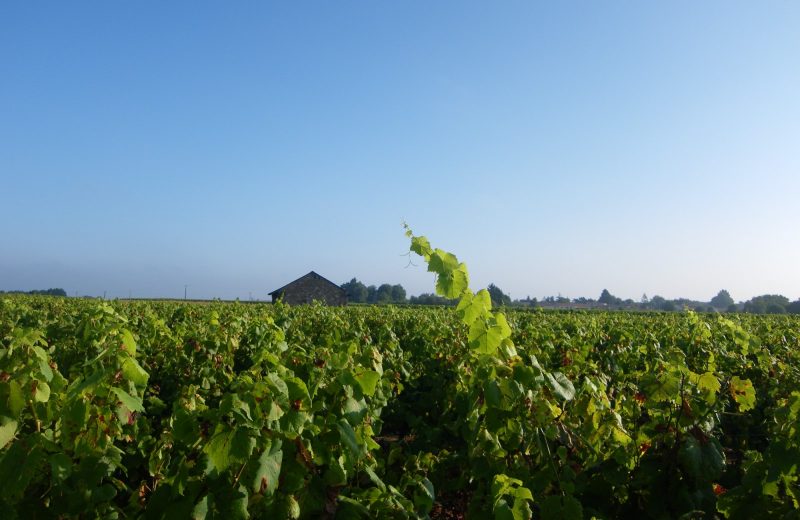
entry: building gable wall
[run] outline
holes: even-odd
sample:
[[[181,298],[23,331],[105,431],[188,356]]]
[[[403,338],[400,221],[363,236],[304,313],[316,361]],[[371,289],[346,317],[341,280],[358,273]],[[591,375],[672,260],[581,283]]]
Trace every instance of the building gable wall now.
[[[282,302],[292,305],[296,305],[309,304],[318,301],[328,305],[338,306],[347,304],[346,293],[342,288],[335,285],[315,273],[310,273],[290,283],[273,294],[273,302],[282,298]]]

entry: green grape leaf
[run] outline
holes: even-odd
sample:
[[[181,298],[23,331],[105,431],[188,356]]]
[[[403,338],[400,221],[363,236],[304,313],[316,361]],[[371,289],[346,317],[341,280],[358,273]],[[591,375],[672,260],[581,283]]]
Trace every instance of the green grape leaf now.
[[[284,432],[291,437],[302,432],[310,418],[309,414],[303,411],[294,410],[290,410],[281,417],[281,427]]]
[[[678,399],[680,394],[681,379],[668,372],[663,372],[659,374],[649,374],[644,376],[641,381],[641,388],[647,398],[655,402],[664,402]]]
[[[145,371],[133,357],[127,357],[122,364],[122,373],[126,380],[133,382],[136,386],[146,386],[150,375]]]
[[[496,379],[489,379],[484,384],[484,390],[483,392],[486,404],[489,406],[497,408],[502,408],[503,402],[503,395],[499,385]]]
[[[230,494],[225,496],[225,500],[218,501],[221,511],[221,518],[236,520],[244,520],[250,518],[249,513],[247,508],[248,504],[248,494],[245,486],[241,486]]]
[[[386,485],[375,472],[373,468],[365,465],[364,470],[367,474],[373,484],[384,492],[386,489]]]
[[[220,403],[220,411],[224,414],[232,414],[238,417],[244,421],[253,421],[249,404],[241,399],[237,393],[227,393],[222,399]]]
[[[499,340],[494,336],[489,336],[490,327],[486,320],[475,320],[470,327],[468,336],[470,348],[482,354],[493,354],[499,345]]]
[[[112,387],[111,390],[117,397],[121,403],[131,411],[145,412],[144,407],[141,399],[137,397],[132,396],[120,388],[116,387]]]
[[[552,495],[547,497],[540,503],[542,520],[546,520],[575,519],[579,520],[583,518],[583,511],[580,502],[572,496],[564,496]]]
[[[706,402],[710,405],[716,401],[716,396],[721,386],[719,381],[712,372],[707,372],[699,376],[697,383],[698,389],[700,389],[705,395]]]
[[[436,249],[430,256],[428,263],[428,271],[437,273],[436,288],[437,293],[441,296],[452,299],[460,297],[468,287],[468,276],[466,267],[463,263],[459,263],[455,256],[440,249]]]
[[[208,513],[208,495],[205,495],[195,504],[193,509],[191,515],[192,520],[204,520]]]
[[[512,509],[505,498],[501,498],[495,502],[493,509],[494,520],[516,520],[513,513]]]
[[[136,343],[130,331],[126,329],[123,329],[122,334],[122,344],[127,352],[131,356],[135,358],[137,351]]]
[[[457,298],[468,288],[468,277],[466,268],[463,264],[455,270],[437,276],[436,285],[437,293],[441,296],[452,299]]]
[[[51,381],[49,381],[50,386],[52,391],[59,393],[63,391],[67,387],[68,381],[62,376],[58,370],[55,370]]]
[[[286,382],[281,379],[278,375],[274,373],[270,373],[267,378],[273,389],[277,391],[279,395],[284,397],[288,400],[289,395],[289,391]]]
[[[268,442],[267,446],[258,458],[257,465],[257,469],[253,480],[252,487],[253,493],[262,493],[268,496],[273,495],[278,486],[283,454],[280,441]]]
[[[358,375],[354,376],[365,395],[371,396],[375,393],[377,384],[380,380],[380,375],[378,372],[371,370],[365,370]]]
[[[356,425],[362,421],[368,411],[367,405],[364,399],[357,400],[351,397],[346,400],[344,408],[344,415],[350,423]]]
[[[210,441],[204,446],[203,451],[209,456],[209,460],[213,468],[220,473],[226,469],[232,464],[231,455],[231,445],[236,431],[229,429],[221,429],[224,427],[218,426],[219,430],[214,434]]]
[[[299,399],[310,399],[309,392],[306,383],[301,379],[296,377],[292,377],[285,380],[287,386],[289,399],[293,401]]]
[[[230,444],[230,451],[229,451],[231,460],[235,462],[245,462],[251,455],[256,445],[256,441],[250,434],[250,430],[243,427],[238,427],[235,431]]]
[[[494,476],[491,488],[491,492],[494,498],[493,512],[495,519],[524,520],[529,520],[532,516],[532,512],[530,508],[529,502],[534,500],[531,491],[527,488],[522,486],[522,481],[504,474],[498,474]],[[513,499],[510,506],[508,498]]]
[[[49,400],[51,393],[49,385],[43,381],[36,381],[36,385],[34,393],[34,400],[38,402],[46,402]]]
[[[737,403],[739,411],[746,411],[755,408],[756,398],[755,390],[750,379],[741,379],[737,376],[735,376],[730,380],[729,390],[732,397]]]
[[[187,445],[192,445],[197,439],[199,435],[199,431],[198,420],[189,412],[180,406],[174,412],[172,418],[172,434],[174,439]]]
[[[470,325],[479,318],[487,318],[488,314],[491,309],[491,298],[487,290],[483,289],[474,295],[470,292],[465,292],[457,306],[457,310],[461,316],[462,320],[465,324]]]
[[[501,340],[510,337],[512,332],[510,327],[507,322],[505,315],[499,312],[493,315],[494,323],[493,327],[496,327],[498,332],[501,337]]]
[[[39,346],[33,346],[32,349],[37,358],[41,361],[47,362],[49,359],[49,357],[47,353],[44,349]]]
[[[681,446],[678,453],[678,460],[685,472],[693,479],[695,483],[703,483],[708,484],[719,478],[724,468],[725,460],[720,446],[716,439],[711,438],[708,442],[702,443],[694,437],[688,437]]]
[[[414,487],[413,501],[416,508],[423,513],[428,513],[433,507],[435,500],[435,494],[434,487],[431,481],[423,477],[422,479],[417,481]]]
[[[17,431],[18,425],[17,421],[3,416],[0,420],[0,450],[2,450],[14,437]]]
[[[87,403],[84,399],[76,399],[67,405],[64,416],[67,420],[73,423],[73,425],[80,429],[86,425],[89,418],[89,407]]]
[[[358,442],[356,438],[355,432],[350,424],[344,419],[340,419],[337,423],[337,428],[339,431],[341,439],[357,459],[363,458],[364,453],[364,449]]]
[[[515,499],[514,504],[512,509],[512,513],[514,520],[528,520],[532,518],[533,514],[528,501],[524,500]],[[563,518],[581,518],[579,517],[574,517],[566,516]]]
[[[486,354],[491,355],[496,353],[503,340],[511,335],[511,330],[507,323],[505,316],[501,313],[497,313],[491,317],[488,321],[479,319],[474,321],[470,327],[468,338],[470,343],[470,348],[481,354]]]
[[[720,384],[719,380],[715,377],[713,373],[709,372],[705,372],[704,374],[700,375],[697,381],[698,386],[701,390],[716,393],[720,388]]]
[[[411,245],[410,247],[411,251],[423,257],[427,261],[431,255],[432,251],[430,244],[427,238],[423,236],[417,237],[411,237]]]
[[[564,496],[563,499],[563,506],[564,518],[574,519],[579,520],[583,518],[583,511],[581,503],[575,497],[571,496]]]
[[[8,405],[9,409],[15,417],[18,417],[20,413],[24,408],[26,404],[22,389],[16,381],[11,380],[9,383],[9,390]]]
[[[456,257],[452,254],[437,248],[434,250],[428,263],[428,271],[440,274],[444,274],[458,268],[459,263]]]
[[[287,515],[290,520],[297,520],[300,516],[301,512],[299,503],[295,497],[290,494],[287,498],[287,504],[288,506],[287,511]]]
[[[566,401],[572,400],[575,396],[575,389],[573,384],[565,375],[560,372],[555,372],[551,373],[544,373],[545,379],[555,395],[560,398]]]
[[[50,456],[51,474],[53,479],[57,482],[64,482],[72,474],[73,462],[65,453],[57,453]]]
[[[39,360],[38,364],[39,366],[39,370],[40,374],[44,377],[45,381],[49,383],[53,377],[53,372],[49,364],[46,360]]]
[[[21,497],[40,469],[40,465],[46,456],[40,442],[29,443],[13,442],[0,460],[0,497],[8,498],[13,497]],[[32,440],[38,440],[34,436]]]

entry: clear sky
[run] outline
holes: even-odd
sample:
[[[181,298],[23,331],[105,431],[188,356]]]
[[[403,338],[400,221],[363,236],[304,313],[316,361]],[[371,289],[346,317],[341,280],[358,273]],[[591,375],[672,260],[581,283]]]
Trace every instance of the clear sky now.
[[[556,295],[598,297],[604,287],[622,298],[659,295],[707,300],[724,287],[738,301],[769,292],[800,298],[800,1],[611,2],[3,2],[0,6],[0,290],[64,287],[70,294],[182,297],[185,283],[190,297],[257,298],[312,269],[340,284],[355,276],[367,284],[402,283],[410,294],[433,291],[432,276],[421,266],[407,268],[401,221],[468,264],[475,289],[493,282],[513,297]]]

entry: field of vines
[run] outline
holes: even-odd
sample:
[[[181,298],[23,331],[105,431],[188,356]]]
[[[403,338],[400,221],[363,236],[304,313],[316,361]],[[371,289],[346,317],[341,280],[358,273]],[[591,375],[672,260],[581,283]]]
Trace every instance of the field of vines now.
[[[438,294],[461,301],[457,308],[287,306],[259,304],[108,301],[19,296],[0,298],[0,510],[5,518],[469,518],[524,519],[637,518],[800,518],[800,321],[799,317],[732,314],[504,311],[493,309],[487,291],[471,292],[465,265],[409,231],[412,247],[435,275]]]

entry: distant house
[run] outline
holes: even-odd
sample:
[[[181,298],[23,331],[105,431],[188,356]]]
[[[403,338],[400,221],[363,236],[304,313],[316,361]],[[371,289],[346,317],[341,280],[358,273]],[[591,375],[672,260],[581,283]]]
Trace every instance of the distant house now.
[[[281,300],[285,303],[292,305],[309,304],[315,301],[318,301],[327,305],[334,305],[338,306],[347,304],[346,293],[344,289],[313,271],[307,274],[270,293],[273,302]]]

